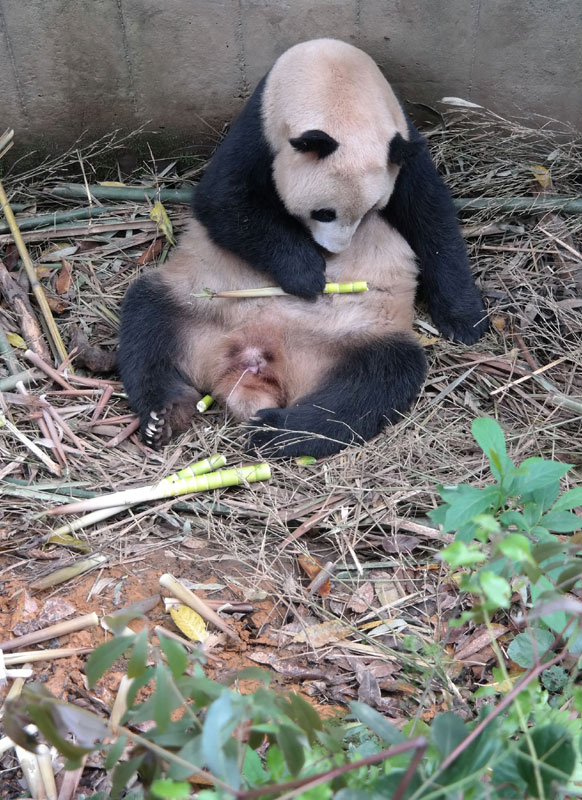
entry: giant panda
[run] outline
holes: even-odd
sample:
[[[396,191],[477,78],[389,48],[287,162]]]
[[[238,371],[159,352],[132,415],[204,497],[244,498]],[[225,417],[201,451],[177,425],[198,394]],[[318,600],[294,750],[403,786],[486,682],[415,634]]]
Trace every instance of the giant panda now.
[[[297,44],[281,56],[257,88],[209,164],[194,194],[194,222],[172,264],[132,286],[123,305],[120,344],[120,370],[131,404],[139,414],[145,441],[158,446],[166,442],[171,428],[183,427],[198,391],[214,388],[197,382],[196,364],[201,349],[188,343],[193,331],[201,337],[210,301],[189,305],[183,298],[211,284],[210,278],[221,272],[222,285],[215,288],[244,288],[238,282],[252,274],[254,287],[276,283],[298,300],[283,298],[285,306],[301,308],[295,329],[287,324],[296,317],[287,313],[284,330],[276,325],[283,303],[245,305],[243,325],[237,315],[225,315],[226,305],[211,305],[214,314],[240,338],[230,357],[242,348],[274,355],[277,379],[298,369],[310,378],[299,381],[305,392],[300,396],[289,388],[287,376],[282,379],[283,392],[263,397],[268,407],[239,410],[239,418],[252,417],[251,444],[280,455],[328,454],[355,440],[368,439],[405,410],[417,394],[424,375],[424,357],[407,329],[394,335],[367,303],[378,310],[370,294],[347,301],[364,315],[347,313],[346,298],[319,297],[335,259],[347,280],[356,280],[362,264],[373,262],[378,276],[382,271],[373,254],[382,253],[387,264],[401,263],[402,275],[408,275],[410,247],[418,264],[420,287],[434,321],[445,336],[468,343],[476,340],[487,327],[483,304],[473,280],[452,201],[431,160],[425,142],[404,113],[391,88],[372,59],[357,48],[338,40],[322,39]],[[413,307],[408,292],[400,302],[398,290],[386,314],[410,316]],[[311,352],[293,344],[307,324],[314,347]],[[400,273],[388,266],[377,291],[386,291]],[[352,333],[333,322],[344,313],[354,327]],[[325,358],[321,342],[330,343],[334,356]],[[264,334],[256,347],[251,341],[262,327]],[[301,366],[292,353],[301,352],[306,360]],[[256,332],[245,342],[245,325]],[[267,350],[267,338],[273,333],[273,348]],[[185,314],[184,301],[195,315]],[[239,387],[251,380],[247,372]],[[284,358],[287,371],[278,369]]]
[[[187,429],[201,394],[208,393],[223,404],[233,418],[250,424],[250,446],[277,456],[312,455],[318,457],[333,454],[353,441],[362,442],[379,433],[388,422],[395,422],[406,412],[420,391],[426,369],[424,353],[412,329],[417,275],[416,257],[401,235],[374,211],[370,211],[358,226],[347,249],[326,257],[326,277],[332,282],[368,281],[369,290],[363,294],[319,295],[312,303],[293,295],[238,299],[195,297],[204,289],[216,291],[257,288],[265,283],[264,274],[224,248],[215,246],[201,222],[192,220],[168,262],[160,269],[147,273],[131,286],[123,306],[120,357],[121,373],[130,401],[140,415],[145,442],[156,449],[169,440],[173,432]],[[147,306],[148,318],[141,316]]]

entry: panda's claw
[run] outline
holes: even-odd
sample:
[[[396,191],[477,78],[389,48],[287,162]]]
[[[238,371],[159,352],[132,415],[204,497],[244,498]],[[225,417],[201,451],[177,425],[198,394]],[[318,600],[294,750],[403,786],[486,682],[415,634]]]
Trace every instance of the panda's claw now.
[[[167,409],[164,408],[157,411],[152,410],[149,415],[144,427],[142,424],[142,436],[145,444],[153,449],[158,449],[166,442],[168,437],[164,436],[166,425],[166,417]]]

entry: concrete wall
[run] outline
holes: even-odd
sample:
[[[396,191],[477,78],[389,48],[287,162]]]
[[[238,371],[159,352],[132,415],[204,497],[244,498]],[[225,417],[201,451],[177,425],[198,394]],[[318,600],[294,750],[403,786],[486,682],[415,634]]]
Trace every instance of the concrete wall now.
[[[364,48],[375,58],[404,99],[432,103],[445,95],[456,95],[486,105],[502,113],[539,112],[582,127],[582,50],[580,43],[582,8],[581,0],[0,0],[0,128],[14,127],[19,143],[43,144],[51,149],[71,144],[84,129],[93,137],[119,127],[130,131],[147,122],[149,128],[180,138],[215,137],[212,129],[233,118],[254,86],[278,55],[295,42],[320,36],[339,37]]]

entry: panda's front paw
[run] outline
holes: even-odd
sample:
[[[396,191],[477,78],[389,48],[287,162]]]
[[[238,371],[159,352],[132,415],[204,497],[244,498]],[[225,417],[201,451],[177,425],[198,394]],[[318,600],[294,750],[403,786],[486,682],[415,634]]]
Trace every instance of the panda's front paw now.
[[[304,299],[313,299],[322,293],[325,286],[325,261],[322,255],[313,248],[305,248],[300,254],[294,253],[284,260],[280,260],[278,266],[278,282],[285,292]]]
[[[480,298],[478,298],[466,303],[461,303],[454,306],[446,302],[434,302],[429,305],[429,310],[433,321],[443,337],[465,344],[471,344],[477,341],[488,329],[488,319]]]

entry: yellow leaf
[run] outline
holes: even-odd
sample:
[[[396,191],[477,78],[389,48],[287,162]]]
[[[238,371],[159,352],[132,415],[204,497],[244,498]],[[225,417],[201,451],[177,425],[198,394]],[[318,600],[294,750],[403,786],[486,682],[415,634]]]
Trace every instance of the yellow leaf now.
[[[540,165],[529,165],[532,171],[534,176],[542,188],[548,188],[551,184],[551,176],[549,170],[544,167]]]
[[[24,340],[19,334],[15,333],[7,332],[6,336],[11,346],[21,349],[26,350],[27,348],[26,342]]]
[[[173,229],[172,224],[164,207],[160,201],[157,201],[150,210],[150,218],[157,223],[171,245],[175,243],[173,236]]]
[[[193,641],[204,642],[208,637],[208,632],[203,618],[195,611],[189,607],[184,605],[179,605],[170,609],[171,617],[175,624],[186,637]]]
[[[98,182],[98,185],[106,187],[125,187],[125,184],[123,182],[113,181],[100,181],[102,182]]]

